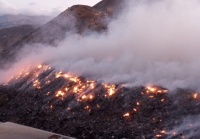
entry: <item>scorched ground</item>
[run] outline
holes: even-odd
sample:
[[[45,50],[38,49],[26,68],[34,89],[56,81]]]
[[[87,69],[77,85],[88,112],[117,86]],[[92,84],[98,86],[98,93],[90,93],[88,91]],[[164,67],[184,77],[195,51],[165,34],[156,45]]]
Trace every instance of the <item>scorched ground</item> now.
[[[0,121],[3,122],[9,121],[37,128],[50,131],[77,138],[86,138],[90,139],[97,138],[113,138],[120,139],[124,138],[143,139],[147,139],[158,138],[162,139],[169,138],[180,139],[185,138],[200,139],[199,135],[188,136],[191,131],[198,131],[200,127],[194,127],[192,121],[187,128],[182,128],[182,130],[175,130],[175,128],[181,125],[188,116],[197,116],[200,112],[200,100],[196,92],[189,90],[178,89],[174,92],[170,92],[166,89],[161,87],[151,86],[146,87],[142,86],[132,88],[128,88],[123,85],[107,84],[99,82],[82,77],[77,77],[73,76],[69,73],[62,71],[58,71],[47,65],[39,65],[34,69],[24,69],[18,74],[8,79],[7,83],[0,86]]]

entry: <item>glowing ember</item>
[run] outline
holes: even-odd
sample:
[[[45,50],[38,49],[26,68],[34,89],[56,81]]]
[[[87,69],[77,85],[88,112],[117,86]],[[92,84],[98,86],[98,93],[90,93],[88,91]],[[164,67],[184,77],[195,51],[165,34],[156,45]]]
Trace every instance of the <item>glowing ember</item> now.
[[[45,84],[48,84],[52,81],[49,80],[45,82],[47,83]]]
[[[162,137],[162,135],[161,134],[157,134],[156,137]]]
[[[146,88],[146,92],[149,93],[167,93],[168,91],[168,90],[155,87],[151,87],[149,86],[147,87]]]
[[[126,113],[122,116],[127,117],[131,116],[130,115],[130,113]]]
[[[93,96],[91,94],[89,98],[92,99],[93,99]]]
[[[89,109],[91,107],[87,106],[85,107],[83,108],[85,109]]]
[[[91,83],[90,86],[93,90],[95,88],[95,84],[93,83]]]
[[[164,102],[165,101],[164,97],[162,100],[161,98],[161,102]]]
[[[86,99],[87,97],[88,96],[84,95],[83,94],[82,99]]]
[[[62,71],[59,72],[55,74],[57,75],[54,77],[58,78],[62,76]]]
[[[60,91],[59,91],[56,93],[56,97],[60,97],[59,96],[63,97],[65,94],[64,92]]]
[[[194,100],[195,99],[198,97],[198,93],[195,93],[193,96]]]
[[[24,77],[29,75],[30,74],[27,70],[27,72],[25,72]]]
[[[159,133],[161,133],[165,134],[166,132],[167,131],[163,130]]]
[[[78,92],[78,87],[74,87],[73,92],[76,93]]]
[[[150,97],[149,95],[149,98],[153,98],[155,97],[151,95]]]
[[[33,83],[33,87],[40,88],[41,88],[40,85],[40,84],[39,80],[35,80]]]
[[[66,87],[65,90],[66,91],[68,91],[70,89]]]
[[[155,92],[157,90],[154,88],[150,88],[151,93],[152,92]]]
[[[42,67],[41,63],[40,65],[38,65],[37,69],[38,67],[38,69],[42,68]]]
[[[73,77],[75,78],[70,78],[70,80],[74,82],[78,82],[79,81],[78,77]]]
[[[116,86],[114,85],[103,84],[103,85],[107,90],[107,94],[108,92],[109,96],[113,96],[111,95],[115,94],[116,90]]]
[[[64,74],[65,79],[66,78],[69,78],[71,76],[67,74]]]

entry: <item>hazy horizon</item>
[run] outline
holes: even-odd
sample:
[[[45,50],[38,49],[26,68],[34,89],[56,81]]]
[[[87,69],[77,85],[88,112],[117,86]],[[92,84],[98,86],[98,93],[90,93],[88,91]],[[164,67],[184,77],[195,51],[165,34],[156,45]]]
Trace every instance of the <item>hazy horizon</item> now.
[[[55,16],[69,7],[73,6],[71,5],[75,5],[79,4],[92,6],[99,2],[101,0],[83,0],[85,1],[79,0],[68,1],[62,0],[58,0],[56,1],[54,0],[50,2],[47,0],[41,0],[43,1],[35,0],[19,0],[21,1],[13,0],[0,0],[0,16],[3,15],[10,14],[14,14],[33,15],[40,15]]]

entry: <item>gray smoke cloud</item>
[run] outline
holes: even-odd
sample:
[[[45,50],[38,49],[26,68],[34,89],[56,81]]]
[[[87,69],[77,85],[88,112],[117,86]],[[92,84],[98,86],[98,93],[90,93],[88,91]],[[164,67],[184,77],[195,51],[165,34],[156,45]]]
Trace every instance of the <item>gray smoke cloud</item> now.
[[[39,49],[34,50],[34,52],[12,67],[17,70],[21,67],[27,66],[30,62],[30,65],[46,62],[55,68],[61,70],[70,71],[72,74],[84,76],[108,83],[122,83],[128,86],[147,85],[151,84],[160,85],[169,89],[182,88],[192,88],[200,91],[199,83],[200,81],[200,54],[199,56],[200,46],[200,0],[194,0],[190,1],[186,0],[170,0],[154,1],[148,2],[145,0],[137,3],[133,2],[130,2],[121,15],[116,19],[110,22],[108,26],[108,32],[103,34],[97,34],[91,33],[91,35],[81,37],[76,35],[67,38],[58,45],[58,47],[48,47],[38,46]],[[1,81],[13,72],[12,69],[10,71],[4,72]]]

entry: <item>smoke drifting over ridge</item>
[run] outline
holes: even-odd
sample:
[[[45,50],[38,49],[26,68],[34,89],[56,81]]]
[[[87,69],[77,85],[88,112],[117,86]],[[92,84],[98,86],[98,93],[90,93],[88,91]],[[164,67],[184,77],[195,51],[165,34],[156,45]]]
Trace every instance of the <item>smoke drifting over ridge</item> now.
[[[92,34],[81,38],[72,36],[67,38],[56,47],[39,47],[31,54],[13,66],[19,71],[21,67],[25,67],[29,63],[34,65],[45,62],[56,68],[71,72],[76,75],[84,76],[106,82],[111,83],[124,83],[133,86],[151,84],[161,85],[170,89],[174,89],[179,87],[196,89],[200,90],[199,86],[200,76],[200,54],[199,56],[200,47],[199,46],[200,42],[199,38],[200,34],[200,4],[199,0],[188,1],[186,0],[172,0],[154,1],[148,2],[145,0],[137,3],[130,2],[121,15],[116,19],[110,22],[108,28],[108,32],[104,34]],[[9,75],[13,73],[13,68],[9,71],[0,71],[3,77],[1,81],[3,81]]]

